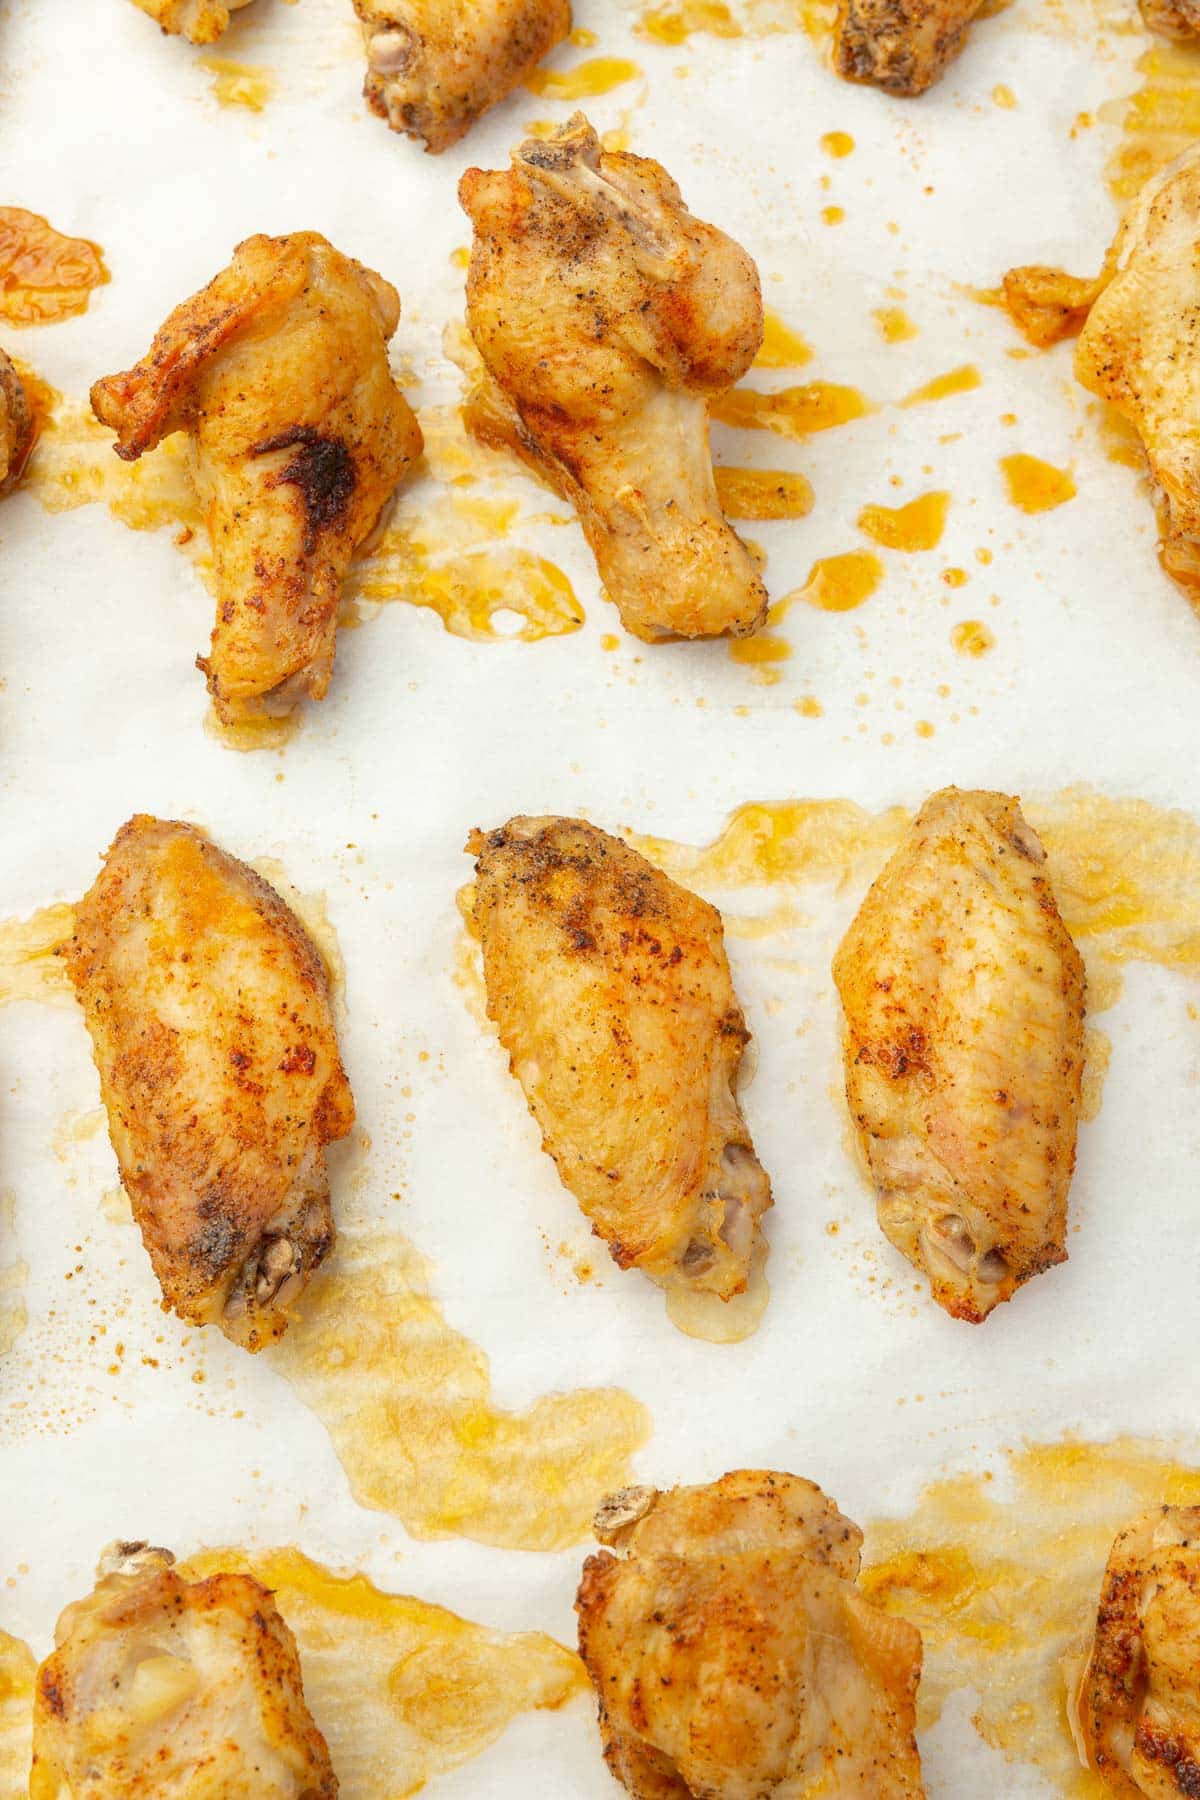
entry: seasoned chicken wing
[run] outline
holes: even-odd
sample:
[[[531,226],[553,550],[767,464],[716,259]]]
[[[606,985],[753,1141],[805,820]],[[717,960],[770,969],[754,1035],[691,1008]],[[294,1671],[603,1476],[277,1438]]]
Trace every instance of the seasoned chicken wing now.
[[[928,799],[903,842],[870,890],[837,953],[832,970],[845,1013],[846,1094],[877,1195],[879,1222],[888,1239],[929,1278],[933,1298],[955,1317],[978,1322],[1029,1278],[1066,1258],[1064,1239],[1082,1077],[1085,977],[1081,959],[1064,926],[1044,872],[1045,852],[1013,797],[949,788]]]
[[[220,1574],[192,1584],[180,1579],[169,1553],[136,1543],[118,1543],[104,1554],[94,1592],[65,1609],[56,1627],[56,1649],[38,1670],[34,1707],[34,1749],[29,1800],[336,1800],[338,1786],[326,1745],[305,1704],[297,1645],[269,1590],[245,1574]]]
[[[364,93],[373,111],[388,120],[390,128],[424,140],[427,150],[438,153],[459,141],[483,113],[506,97],[571,30],[571,0],[473,0],[469,6],[458,0],[353,0],[363,28],[368,64]]]
[[[184,36],[195,45],[209,44],[218,40],[228,27],[232,13],[249,4],[251,0],[133,0],[133,4],[158,23],[164,33]]]
[[[709,405],[746,373],[762,341],[763,315],[757,270],[744,251],[720,231],[691,217],[675,184],[659,163],[632,155],[603,153],[588,121],[578,114],[554,136],[521,144],[509,172],[466,171],[458,192],[475,230],[468,284],[467,322],[487,372],[467,408],[468,423],[483,441],[515,451],[576,508],[606,588],[628,629],[645,639],[751,633],[765,618],[766,594],[748,553],[722,515],[714,481],[708,439]]]
[[[324,697],[333,666],[341,584],[356,551],[372,533],[401,478],[422,447],[421,431],[388,366],[387,345],[399,319],[399,299],[391,285],[311,231],[278,238],[255,236],[238,245],[232,264],[168,317],[142,363],[93,385],[92,404],[98,418],[118,433],[117,454],[133,461],[177,429],[190,433],[194,474],[212,542],[218,603],[210,656],[199,660],[220,718],[228,723],[290,712],[302,696]]]
[[[962,51],[969,26],[983,6],[983,0],[839,0],[834,32],[833,59],[836,72],[846,80],[871,84],[899,97],[918,97],[937,81],[945,67]]]
[[[230,1340],[255,1351],[284,1333],[293,1302],[335,1241],[324,1147],[348,1134],[354,1120],[353,1100],[339,1055],[325,964],[303,927],[271,887],[192,826],[138,815],[120,830],[91,889],[76,909],[75,930],[64,954],[87,1021],[120,1174],[164,1295],[164,1303],[192,1324],[217,1323]]]
[[[1200,4],[1195,0],[1139,0],[1139,8],[1143,21],[1148,28],[1162,35],[1179,40],[1190,40],[1200,36]]]
[[[1165,1505],[1141,1516],[1118,1534],[1106,1567],[1092,1644],[1079,1686],[1073,1719],[1082,1760],[1101,1775],[1108,1790],[1126,1800],[1183,1800],[1200,1792],[1200,1508]]]
[[[727,1299],[745,1290],[753,1257],[762,1255],[759,1219],[771,1202],[769,1181],[756,1156],[734,1089],[749,1034],[732,988],[719,913],[618,840],[577,819],[517,817],[495,832],[472,834],[468,847],[476,856],[475,922],[482,945],[488,1009],[560,1175],[621,1268],[637,1266],[666,1289],[689,1288]]]
[[[12,491],[21,475],[33,440],[34,424],[33,415],[20,377],[10,358],[0,349],[0,498]]]
[[[605,1756],[613,1775],[639,1800],[916,1800],[924,1793],[914,1728],[922,1649],[917,1629],[878,1610],[856,1589],[862,1534],[813,1483],[782,1473],[738,1470],[709,1485],[662,1492],[636,1487],[609,1497],[596,1517],[596,1535],[617,1551],[588,1557],[576,1602],[580,1651],[598,1697]]]

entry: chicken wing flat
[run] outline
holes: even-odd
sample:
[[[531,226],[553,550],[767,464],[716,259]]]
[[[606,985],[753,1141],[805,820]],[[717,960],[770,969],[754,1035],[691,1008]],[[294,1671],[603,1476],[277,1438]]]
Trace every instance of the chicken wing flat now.
[[[15,486],[24,468],[33,439],[34,421],[22,381],[10,358],[0,349],[0,497],[7,495]]]
[[[1030,1277],[1066,1258],[1064,1239],[1082,1078],[1085,978],[1082,961],[1063,923],[1044,873],[1044,850],[1013,797],[950,788],[933,795],[867,896],[837,953],[832,969],[845,1014],[846,1096],[877,1194],[879,1223],[891,1242],[929,1278],[933,1298],[956,1318],[979,1322]]]
[[[141,363],[92,386],[95,415],[118,434],[117,455],[133,461],[177,429],[190,433],[194,475],[211,538],[218,603],[210,656],[199,660],[220,718],[228,723],[289,714],[303,695],[323,698],[332,673],[341,584],[355,552],[374,530],[398,483],[422,447],[421,431],[388,366],[387,345],[399,319],[399,300],[392,286],[312,232],[275,238],[258,235],[239,244],[231,265],[170,315]]]
[[[458,192],[475,230],[467,290],[467,323],[488,373],[467,409],[468,424],[484,442],[514,451],[576,508],[605,586],[628,629],[640,637],[744,635],[764,622],[767,596],[747,551],[721,513],[711,465],[708,430],[709,405],[747,371],[762,341],[763,314],[757,270],[748,255],[725,234],[689,215],[675,183],[657,162],[632,155],[602,152],[593,128],[578,114],[551,138],[528,140],[515,151],[511,172],[466,171]]]
[[[879,1611],[856,1589],[862,1534],[813,1483],[785,1473],[738,1470],[709,1485],[671,1490],[626,1489],[603,1502],[594,1527],[601,1542],[616,1549],[587,1558],[577,1598],[580,1652],[597,1694],[605,1756],[612,1773],[639,1800],[907,1800],[924,1795],[915,1731],[915,1703],[922,1658],[921,1636],[914,1626]]]
[[[231,14],[249,4],[251,0],[133,0],[133,4],[157,23],[165,34],[182,35],[195,45],[212,44],[221,37],[229,25]]]
[[[558,1172],[621,1268],[636,1266],[665,1288],[689,1288],[728,1299],[745,1289],[771,1192],[736,1099],[735,1083],[749,1035],[732,987],[719,913],[615,838],[577,819],[518,817],[488,835],[473,833],[467,848],[478,857],[474,919],[481,939],[489,1011]]]
[[[339,1790],[327,1747],[305,1704],[297,1646],[268,1589],[246,1574],[220,1574],[192,1584],[181,1579],[168,1552],[121,1542],[105,1552],[94,1592],[65,1609],[56,1628],[56,1649],[38,1670],[34,1707],[34,1750],[29,1800],[335,1800]]]
[[[982,8],[983,0],[839,0],[834,32],[833,59],[836,72],[845,80],[874,85],[898,97],[918,97],[937,81],[945,67],[962,51],[970,24]]]
[[[465,7],[460,0],[353,0],[363,29],[368,65],[364,94],[374,112],[387,120],[392,129],[423,140],[428,151],[439,153],[460,140],[482,114],[505,98],[572,29],[571,0],[475,0]]]
[[[1183,1800],[1200,1793],[1200,1508],[1163,1505],[1141,1516],[1118,1534],[1106,1567],[1092,1644],[1077,1695],[1073,1720],[1081,1756],[1103,1779],[1107,1790],[1125,1800]]]
[[[266,882],[189,825],[138,815],[119,831],[95,883],[76,909],[76,926],[64,955],[89,1028],[112,1140],[126,1191],[168,1306],[195,1325],[215,1322],[233,1342],[255,1351],[284,1333],[289,1308],[335,1241],[324,1147],[349,1133],[355,1109],[338,1050],[325,963],[297,919]]]

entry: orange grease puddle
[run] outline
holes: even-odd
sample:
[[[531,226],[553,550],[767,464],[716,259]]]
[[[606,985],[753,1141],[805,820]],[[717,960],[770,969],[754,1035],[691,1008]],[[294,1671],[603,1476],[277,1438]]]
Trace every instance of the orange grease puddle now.
[[[1122,137],[1105,168],[1106,183],[1114,199],[1123,204],[1139,192],[1147,179],[1191,146],[1200,134],[1200,50],[1180,44],[1157,43],[1140,57],[1136,65],[1143,84],[1128,98],[1107,102],[1098,109],[1101,120],[1121,126]]]
[[[736,387],[713,404],[712,416],[726,425],[746,429],[765,429],[791,439],[799,440],[815,433],[834,428],[870,414],[876,409],[862,393],[851,387],[819,381],[769,392],[747,387]]]
[[[906,407],[935,402],[976,389],[983,384],[979,369],[973,365],[962,365],[933,379],[904,398],[899,404]]]
[[[927,551],[936,548],[943,535],[951,498],[948,491],[930,491],[897,508],[891,508],[881,505],[868,505],[860,512],[857,523],[860,529],[875,542],[886,548],[907,552]]]
[[[1017,453],[1000,459],[1008,500],[1018,509],[1030,515],[1055,509],[1076,496],[1077,488],[1070,473],[1033,456],[1023,453]]]
[[[570,70],[558,70],[541,67],[535,68],[525,79],[524,86],[534,94],[552,100],[566,101],[601,96],[642,74],[639,65],[627,59],[611,57],[598,57],[586,60]]]
[[[36,1661],[28,1645],[4,1631],[0,1631],[0,1800],[27,1800],[32,1753],[32,1712]]]
[[[812,358],[812,348],[802,336],[784,321],[780,315],[768,308],[764,313],[764,335],[762,345],[754,360],[755,367],[776,369],[805,366]]]
[[[855,551],[820,559],[814,565],[804,586],[785,598],[784,605],[799,599],[826,612],[843,612],[856,609],[874,594],[883,578],[883,565],[872,553]]]
[[[733,519],[756,520],[794,519],[806,516],[812,509],[814,498],[811,483],[800,473],[779,470],[725,467],[717,467],[714,472],[719,500],[726,516]]]
[[[110,280],[100,246],[87,239],[68,237],[54,229],[44,217],[19,207],[0,207],[0,318],[10,325],[46,324],[85,312],[92,290]]]

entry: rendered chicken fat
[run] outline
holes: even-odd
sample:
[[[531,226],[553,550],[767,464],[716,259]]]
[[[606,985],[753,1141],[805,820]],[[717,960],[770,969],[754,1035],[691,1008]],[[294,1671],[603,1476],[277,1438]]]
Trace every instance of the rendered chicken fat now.
[[[862,1534],[815,1485],[788,1474],[738,1470],[707,1486],[660,1492],[652,1488],[625,1489],[602,1504],[594,1529],[607,1550],[586,1560],[577,1599],[580,1652],[597,1694],[605,1757],[613,1774],[637,1800],[914,1800],[924,1793],[914,1731],[922,1642],[915,1628],[876,1609],[857,1589]]]
[[[91,1034],[111,1138],[126,1190],[167,1304],[192,1324],[217,1323],[232,1341],[255,1351],[286,1330],[291,1305],[335,1241],[324,1146],[346,1135],[354,1121],[353,1101],[339,1055],[324,964],[302,926],[271,887],[192,826],[137,816],[118,833],[94,886],[79,904],[65,958]]]
[[[766,594],[748,552],[720,512],[708,441],[709,405],[747,372],[763,338],[763,312],[757,270],[748,255],[725,234],[689,215],[675,183],[658,163],[635,155],[605,153],[587,120],[578,114],[558,133],[520,145],[509,172],[466,171],[458,192],[475,230],[468,282],[467,324],[487,372],[467,408],[467,421],[481,441],[514,451],[576,508],[605,586],[628,629],[644,639],[750,633],[765,619]]]
[[[305,1704],[297,1646],[268,1589],[245,1574],[219,1574],[192,1584],[181,1579],[168,1552],[123,1542],[106,1551],[93,1594],[67,1608],[58,1621],[55,1652],[39,1667],[36,1687],[30,1800],[336,1800],[338,1788],[326,1745]]]
[[[1081,959],[1061,919],[1044,872],[1045,853],[1014,798],[950,788],[931,797],[866,898],[835,956],[833,971],[845,1014],[846,1095],[877,1195],[880,1227],[910,1262],[928,1274],[934,1299],[954,1316],[977,1323],[1030,1277],[1066,1259],[1065,1228],[1082,1079],[1085,977]]]
[[[422,447],[421,430],[388,368],[387,345],[399,319],[399,297],[388,282],[336,250],[317,233],[253,237],[238,246],[231,265],[168,317],[142,363],[93,385],[95,416],[118,433],[117,454],[133,461],[177,429],[191,436],[194,476],[212,543],[218,605],[210,655],[200,661],[219,716],[227,723],[288,714],[304,695],[322,699],[332,678],[341,584],[356,551],[374,530],[398,483]]]
[[[496,832],[473,834],[467,848],[478,856],[474,916],[482,945],[488,1008],[560,1175],[621,1267],[637,1266],[662,1286],[698,1289],[727,1300],[745,1289],[753,1258],[761,1254],[760,1217],[771,1204],[770,1184],[756,1156],[735,1093],[738,1070],[749,1036],[731,984],[719,914],[615,838],[577,819],[517,817]]]

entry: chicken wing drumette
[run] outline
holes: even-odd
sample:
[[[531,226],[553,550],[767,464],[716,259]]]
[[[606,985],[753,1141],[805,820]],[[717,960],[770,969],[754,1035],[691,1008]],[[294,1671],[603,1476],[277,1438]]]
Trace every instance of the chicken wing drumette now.
[[[707,1486],[659,1492],[652,1488],[625,1489],[603,1503],[594,1528],[607,1550],[587,1559],[577,1599],[580,1651],[598,1697],[605,1756],[613,1775],[639,1800],[872,1800],[918,1800],[924,1792],[914,1730],[922,1641],[914,1626],[879,1611],[856,1589],[862,1534],[814,1484],[788,1474],[738,1470]]]
[[[177,429],[191,436],[194,475],[211,536],[218,606],[210,656],[199,660],[220,718],[229,723],[290,712],[302,696],[324,697],[333,666],[341,584],[355,552],[373,532],[400,479],[422,447],[421,431],[388,366],[387,345],[399,318],[399,299],[391,285],[311,232],[276,238],[256,236],[238,246],[231,265],[168,317],[142,363],[93,385],[92,404],[98,418],[118,433],[117,454],[132,461]]]
[[[1077,1692],[1073,1717],[1080,1754],[1087,1765],[1101,1775],[1109,1791],[1125,1800],[1183,1800],[1200,1792],[1200,1508],[1165,1505],[1141,1516],[1118,1534],[1106,1568],[1091,1648]]]
[[[955,1317],[978,1322],[1030,1277],[1066,1259],[1065,1230],[1082,1076],[1085,979],[1082,961],[1059,915],[1044,869],[1045,852],[1015,800],[1003,794],[949,789],[934,794],[871,889],[836,954],[833,971],[845,1014],[846,1095],[876,1191],[880,1227],[912,1264],[928,1273],[933,1298]]]
[[[713,477],[708,438],[709,404],[746,373],[761,343],[764,316],[754,262],[729,237],[690,216],[673,181],[656,161],[604,151],[580,114],[555,135],[522,143],[508,172],[466,171],[458,191],[475,231],[468,283],[467,322],[487,373],[467,408],[468,423],[483,441],[513,450],[576,507],[604,583],[629,630],[646,639],[751,633],[765,618],[766,594],[747,551],[722,515]]]
[[[20,377],[10,358],[0,349],[0,497],[6,496],[15,486],[25,465],[33,439],[34,426],[33,415]]]
[[[971,23],[980,10],[984,0],[839,0],[833,43],[833,59],[836,72],[846,80],[874,85],[898,97],[917,97],[927,90],[962,49]]]
[[[571,0],[473,0],[469,6],[458,0],[353,0],[363,29],[369,67],[363,91],[373,111],[387,119],[391,128],[424,140],[427,150],[438,153],[459,141],[483,113],[506,97],[571,30]]]
[[[169,1553],[135,1543],[118,1543],[104,1554],[94,1592],[65,1609],[56,1628],[56,1649],[38,1670],[34,1707],[34,1750],[29,1800],[336,1800],[338,1787],[325,1741],[306,1707],[296,1643],[270,1592],[247,1574],[220,1574],[193,1584],[180,1579]]]
[[[64,955],[87,1021],[120,1173],[167,1304],[192,1324],[218,1323],[230,1340],[255,1351],[284,1333],[291,1305],[335,1241],[324,1147],[350,1131],[355,1112],[339,1054],[325,965],[303,927],[271,887],[192,826],[138,815],[119,831],[95,884],[76,909],[75,930]]]
[[[164,33],[183,36],[194,44],[203,45],[217,41],[228,27],[232,13],[250,4],[250,0],[133,0],[133,4],[158,23]]]
[[[618,839],[576,819],[516,817],[496,832],[473,834],[467,847],[478,856],[474,916],[482,947],[489,1011],[560,1175],[621,1268],[637,1266],[666,1289],[691,1289],[727,1299],[745,1290],[754,1257],[762,1255],[759,1219],[771,1202],[769,1180],[758,1162],[734,1089],[749,1034],[732,988],[719,912],[671,880]]]

